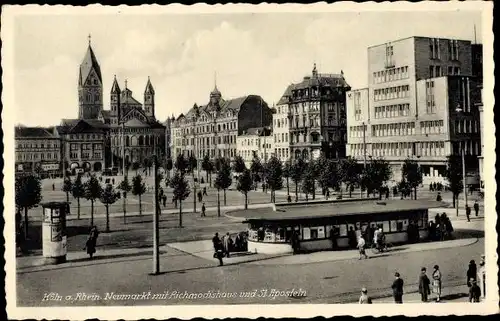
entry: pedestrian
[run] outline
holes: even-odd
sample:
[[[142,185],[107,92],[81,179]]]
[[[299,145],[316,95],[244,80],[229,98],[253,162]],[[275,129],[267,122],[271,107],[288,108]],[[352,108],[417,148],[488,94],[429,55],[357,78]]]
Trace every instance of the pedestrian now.
[[[291,196],[289,194],[287,197],[287,202],[290,203],[292,202]]]
[[[163,206],[166,207],[167,197],[165,193],[162,197],[163,199]]]
[[[393,282],[392,286],[394,301],[399,304],[403,303],[403,298],[402,300],[403,292],[403,288],[404,282],[400,277],[400,275],[397,271],[395,274],[395,279]]]
[[[208,196],[207,193],[206,187],[204,187],[203,190],[203,196]]]
[[[202,206],[202,211],[201,216],[204,217],[206,216],[206,210],[205,203],[203,203]]]
[[[437,294],[436,295],[436,302],[438,302],[440,301],[441,291],[441,287],[442,285],[441,280],[442,276],[438,265],[436,265],[435,264],[434,269],[432,276],[432,281],[433,293]]]
[[[436,201],[441,202],[442,201],[442,197],[439,191],[436,198]]]
[[[469,281],[472,279],[477,280],[477,268],[476,264],[474,260],[471,260],[467,271],[467,283],[468,287],[471,287],[472,285],[473,284]]]
[[[471,285],[469,289],[469,302],[473,303],[477,303],[480,302],[481,292],[481,291],[477,283],[476,279],[471,279],[468,281],[472,284]]]
[[[115,179],[113,177],[112,179],[112,183],[114,186],[115,182]]]
[[[468,222],[470,222],[470,219],[471,209],[467,204],[465,208],[466,212],[466,217]]]
[[[366,243],[363,237],[361,235],[358,237],[358,241],[357,245],[359,252],[359,259],[360,261],[363,257],[363,255],[365,259],[368,259],[368,257],[366,254]]]
[[[479,211],[479,205],[477,201],[478,200],[476,200],[473,206],[474,206],[475,214],[476,217],[478,217]]]
[[[484,299],[485,295],[486,289],[486,277],[485,273],[486,273],[485,259],[485,255],[484,254],[481,256],[481,260],[479,264],[479,267],[477,275],[478,284],[481,290],[481,295]]]
[[[202,192],[200,191],[197,192],[198,200],[200,202],[202,202],[202,197],[203,199]]]
[[[337,248],[337,239],[335,229],[333,226],[330,230],[330,239],[332,243],[332,250],[336,250]]]
[[[223,254],[222,243],[217,233],[216,232],[212,240],[214,249],[214,258],[217,258],[219,261],[219,266],[222,266],[223,264]]]
[[[428,295],[430,295],[430,281],[426,274],[426,268],[422,266],[419,281],[419,292],[421,295],[421,301],[426,303],[428,299]]]
[[[96,244],[99,233],[96,226],[93,226],[90,230],[88,240],[87,238],[86,244],[84,248],[84,250],[86,249],[88,256],[89,254],[90,259],[93,259],[93,256],[96,252]]]
[[[292,247],[294,256],[296,254],[297,254],[300,248],[299,237],[298,232],[294,230],[292,233],[291,242]]]
[[[355,249],[357,246],[356,238],[356,234],[353,227],[351,226],[348,232],[348,237],[349,247],[353,249]]]
[[[52,186],[52,190],[55,191],[55,185],[53,182]],[[476,216],[477,216],[477,215],[476,214]]]
[[[327,189],[325,194],[326,198],[326,200],[328,200],[330,196],[330,194],[329,189]]]
[[[359,304],[372,304],[372,300],[370,296],[367,295],[367,290],[366,288],[362,288],[361,293],[361,295],[359,299]]]
[[[224,253],[227,258],[231,257],[230,256],[230,252],[232,244],[232,240],[228,231],[225,236],[223,238]]]

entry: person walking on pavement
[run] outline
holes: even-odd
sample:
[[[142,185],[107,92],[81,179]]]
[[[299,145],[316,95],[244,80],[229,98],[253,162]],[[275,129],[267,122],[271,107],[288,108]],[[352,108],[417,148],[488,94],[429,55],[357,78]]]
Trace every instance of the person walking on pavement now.
[[[203,196],[208,196],[207,191],[205,186],[203,189]]]
[[[470,219],[471,209],[467,204],[466,207],[466,217],[468,222],[470,222]]]
[[[428,295],[430,295],[430,281],[426,274],[426,268],[422,266],[421,273],[419,279],[419,292],[421,295],[421,301],[426,303],[428,299]]]
[[[200,191],[197,192],[198,201],[201,202],[202,202],[202,197],[203,199],[202,192]]]
[[[469,281],[472,279],[477,280],[477,267],[474,260],[471,260],[469,264],[469,267],[467,271],[467,283],[468,287],[471,287],[472,285],[473,284]]]
[[[434,270],[432,275],[432,279],[433,293],[437,294],[436,295],[436,302],[440,302],[441,293],[442,285],[441,280],[442,276],[438,265],[434,265]]]
[[[212,240],[214,248],[214,258],[217,258],[219,261],[219,266],[223,266],[223,254],[222,243],[217,233],[216,232]]]
[[[404,282],[400,277],[400,275],[397,271],[395,274],[395,280],[394,280],[392,285],[393,295],[395,303],[402,304],[403,302],[403,298],[402,300],[403,294],[403,288]]]
[[[479,211],[479,205],[477,201],[478,200],[476,200],[473,206],[475,211],[475,216],[478,217]]]
[[[367,295],[367,290],[366,288],[362,288],[361,293],[361,295],[359,299],[359,304],[372,304],[372,300],[370,296]]]
[[[163,199],[163,206],[166,207],[167,197],[165,193],[162,197]]]
[[[206,210],[205,203],[203,203],[202,206],[202,210],[201,215],[202,217],[206,217]]]
[[[471,286],[469,290],[469,302],[473,303],[477,303],[480,302],[481,292],[481,291],[477,283],[476,279],[470,279],[469,281],[471,284]]]
[[[358,237],[358,241],[357,245],[359,252],[359,259],[360,261],[363,257],[363,255],[365,259],[368,259],[368,257],[366,253],[366,243],[363,237],[361,235]]]
[[[89,236],[87,240],[85,245],[84,250],[86,249],[88,256],[89,254],[90,259],[93,259],[93,255],[96,253],[96,244],[99,233],[96,226],[93,226],[89,232]]]
[[[52,190],[55,191],[55,185],[53,182],[52,186]],[[476,216],[477,216],[477,215],[476,214]]]

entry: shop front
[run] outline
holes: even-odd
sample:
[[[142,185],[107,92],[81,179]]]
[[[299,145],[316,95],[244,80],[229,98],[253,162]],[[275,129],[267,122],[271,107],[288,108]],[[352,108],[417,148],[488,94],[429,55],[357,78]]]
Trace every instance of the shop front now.
[[[346,202],[332,201],[327,203],[300,205],[291,204],[283,205],[277,204],[276,209],[268,208],[234,211],[228,214],[233,217],[242,218],[244,222],[248,223],[248,250],[252,252],[274,254],[292,252],[291,241],[293,233],[297,234],[301,251],[315,251],[333,249],[347,249],[355,247],[358,235],[363,235],[369,245],[373,237],[373,232],[378,228],[382,228],[387,242],[398,244],[425,240],[428,235],[428,208],[444,207],[441,202],[418,200],[390,200],[386,201],[364,200]]]

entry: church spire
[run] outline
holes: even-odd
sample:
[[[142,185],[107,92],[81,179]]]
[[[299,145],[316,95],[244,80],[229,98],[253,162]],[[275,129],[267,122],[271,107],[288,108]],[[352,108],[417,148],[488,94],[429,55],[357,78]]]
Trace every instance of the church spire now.
[[[316,63],[314,63],[314,68],[313,66],[312,74],[313,78],[317,78],[318,74],[317,70]]]
[[[150,93],[148,94],[153,94],[154,96],[155,92],[150,80],[150,78],[148,75],[147,85],[146,83],[145,92],[143,93],[147,94]]]

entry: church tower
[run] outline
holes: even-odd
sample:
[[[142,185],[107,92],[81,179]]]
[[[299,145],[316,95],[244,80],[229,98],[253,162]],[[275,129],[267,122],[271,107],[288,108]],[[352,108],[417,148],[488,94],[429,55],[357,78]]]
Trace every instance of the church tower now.
[[[101,70],[91,46],[90,35],[89,36],[89,43],[87,51],[83,60],[79,68],[78,93],[79,95],[79,119],[97,119],[100,113],[103,109],[102,82]]]
[[[214,88],[212,92],[210,94],[210,105],[214,106],[217,108],[219,107],[220,101],[222,96],[220,91],[218,90],[217,85],[216,78],[216,74],[214,77]]]
[[[118,124],[119,121],[121,116],[120,99],[121,91],[119,86],[115,75],[110,95],[110,106],[111,110],[110,112],[111,120],[111,124]]]
[[[150,80],[149,76],[148,75],[148,79],[144,93],[144,107],[146,115],[149,116],[155,117],[155,102],[154,100],[155,92]]]

